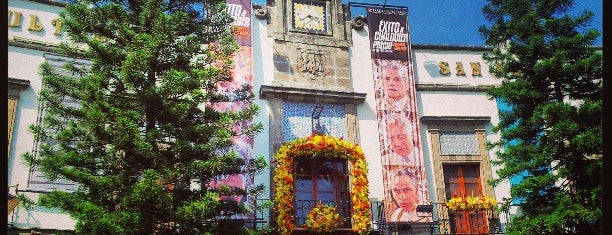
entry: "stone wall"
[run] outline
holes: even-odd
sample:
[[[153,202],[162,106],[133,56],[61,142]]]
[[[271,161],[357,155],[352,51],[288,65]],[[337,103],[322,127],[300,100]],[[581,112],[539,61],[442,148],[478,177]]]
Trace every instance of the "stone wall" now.
[[[270,13],[270,23],[268,27],[268,33],[273,39],[273,45],[274,81],[272,85],[276,86],[327,90],[342,91],[352,91],[349,54],[350,38],[350,18],[340,0],[334,0],[326,1],[326,6],[329,13],[327,17],[329,23],[327,32],[310,32],[292,28],[292,0],[276,0],[273,2],[269,2],[267,7]]]

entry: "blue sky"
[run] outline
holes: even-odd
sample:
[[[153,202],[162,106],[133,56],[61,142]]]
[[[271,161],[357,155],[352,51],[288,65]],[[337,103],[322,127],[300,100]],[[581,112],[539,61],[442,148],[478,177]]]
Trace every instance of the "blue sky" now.
[[[411,32],[410,36],[412,43],[419,44],[437,44],[460,45],[484,45],[484,41],[478,32],[479,27],[487,23],[482,13],[482,8],[488,2],[485,0],[386,0],[387,5],[402,6],[408,7],[408,20],[409,28]],[[601,33],[603,23],[602,10],[603,0],[576,0],[576,4],[570,13],[577,14],[586,9],[592,11],[595,15],[589,28],[593,28],[598,29]],[[343,3],[354,2],[376,4],[384,4],[385,0],[354,0],[356,1],[343,0]],[[255,3],[265,5],[265,0],[251,0]],[[602,45],[602,37],[594,42],[594,45]]]

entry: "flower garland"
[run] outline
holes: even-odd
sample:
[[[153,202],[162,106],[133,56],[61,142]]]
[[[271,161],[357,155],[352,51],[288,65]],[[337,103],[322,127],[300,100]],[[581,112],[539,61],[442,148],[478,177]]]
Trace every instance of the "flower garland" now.
[[[481,194],[480,196],[454,197],[448,200],[445,204],[450,211],[465,211],[480,210],[497,209],[497,202],[494,198],[485,196]]]
[[[294,159],[301,157],[311,157],[340,158],[347,159],[351,162],[352,168],[349,174],[351,178],[351,196],[352,208],[351,212],[352,216],[352,229],[359,233],[364,233],[369,230],[371,213],[370,208],[370,203],[368,197],[369,192],[367,174],[367,165],[363,151],[360,147],[340,138],[324,135],[313,135],[307,138],[299,138],[282,145],[275,156],[275,169],[273,178],[274,184],[274,201],[276,214],[276,220],[280,234],[289,234],[295,229],[293,209],[294,191],[294,177],[292,172]]]
[[[309,213],[305,224],[308,229],[312,231],[323,233],[328,232],[332,232],[336,230],[337,226],[341,223],[341,219],[336,207],[328,205],[321,204],[317,204]]]

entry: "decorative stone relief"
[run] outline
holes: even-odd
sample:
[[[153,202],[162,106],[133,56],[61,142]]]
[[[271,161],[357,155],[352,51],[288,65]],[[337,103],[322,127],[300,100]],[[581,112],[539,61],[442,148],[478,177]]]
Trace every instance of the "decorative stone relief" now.
[[[324,67],[325,63],[325,59],[323,51],[316,50],[300,49],[300,53],[298,59],[298,71],[302,74],[314,80],[319,77],[323,77],[325,73],[325,69]]]

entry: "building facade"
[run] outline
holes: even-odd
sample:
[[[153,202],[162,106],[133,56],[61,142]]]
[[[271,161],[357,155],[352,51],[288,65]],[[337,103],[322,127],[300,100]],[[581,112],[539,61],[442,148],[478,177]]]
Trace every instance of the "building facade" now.
[[[506,182],[493,187],[485,182],[497,177],[491,160],[496,159],[495,150],[488,150],[485,145],[500,138],[492,129],[499,121],[497,102],[488,98],[485,91],[501,82],[489,73],[490,66],[482,58],[482,54],[491,48],[472,46],[411,44],[403,38],[406,56],[399,73],[405,84],[395,86],[385,81],[384,67],[387,62],[375,57],[372,52],[374,38],[370,34],[373,16],[358,16],[350,13],[366,9],[378,9],[383,6],[356,4],[342,4],[342,0],[268,0],[265,6],[253,5],[250,18],[252,59],[251,81],[256,103],[263,109],[253,120],[263,124],[264,130],[252,140],[252,155],[268,156],[269,162],[273,162],[275,154],[284,143],[310,136],[314,131],[340,138],[359,145],[366,156],[373,230],[385,233],[477,233],[502,232],[511,214],[483,211],[473,215],[449,212],[444,203],[453,197],[486,196],[500,201],[510,196],[510,184]],[[74,59],[86,66],[89,62],[85,59],[64,57],[56,51],[58,44],[65,39],[58,16],[64,6],[61,1],[43,0],[9,0],[9,30],[8,28],[9,140],[8,173],[9,194],[24,194],[36,201],[39,194],[54,190],[74,190],[74,184],[66,181],[48,181],[37,171],[26,166],[19,157],[26,152],[36,153],[38,146],[27,126],[40,122],[45,110],[36,98],[43,85],[37,67],[46,61],[59,68],[65,60]],[[69,216],[47,208],[34,207],[28,210],[17,206],[8,215],[9,226],[14,232],[43,231],[72,231],[75,223]],[[304,201],[341,200],[352,193],[341,177],[347,170],[323,174],[327,177],[340,177],[336,181],[317,177],[322,174],[313,169],[313,173],[304,173],[296,184],[296,196]],[[273,167],[254,177],[249,183],[266,185],[268,199],[273,198]],[[410,213],[402,212],[403,207],[398,198],[405,198],[406,188],[396,189],[401,182],[411,182],[415,195],[410,197],[414,207]],[[401,32],[409,33],[405,8],[386,6],[404,18]],[[312,204],[304,204],[295,215],[299,228]],[[417,150],[409,158],[401,145],[394,143],[399,138],[411,138],[403,141]],[[266,222],[257,226],[273,223],[274,212],[267,210],[255,213]],[[404,92],[396,100],[400,105],[385,103],[399,90]],[[314,169],[324,163],[305,163]],[[339,169],[350,168],[345,162],[339,162]],[[411,175],[412,179],[399,178],[404,174]]]

